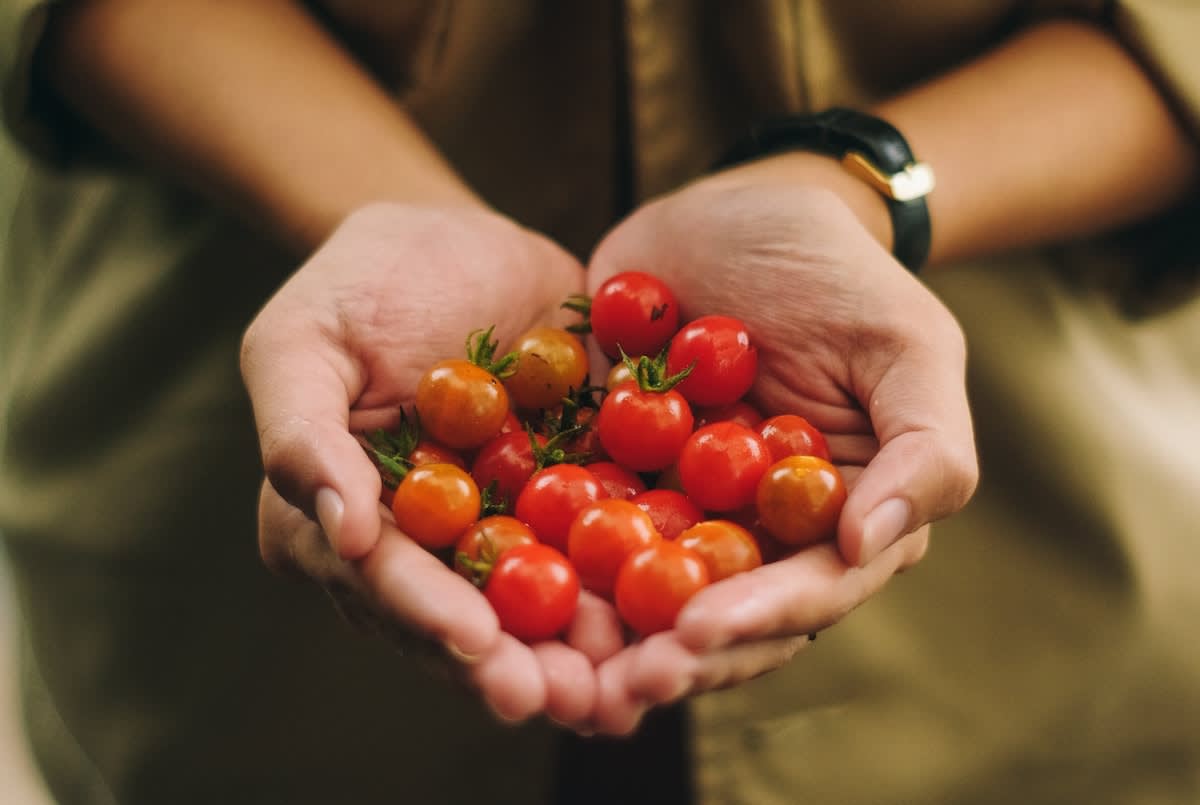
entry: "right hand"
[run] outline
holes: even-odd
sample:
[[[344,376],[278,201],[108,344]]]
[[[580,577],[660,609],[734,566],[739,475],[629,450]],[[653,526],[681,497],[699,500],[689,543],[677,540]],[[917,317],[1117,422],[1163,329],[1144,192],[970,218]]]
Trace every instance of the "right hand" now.
[[[584,288],[580,263],[548,240],[492,212],[470,207],[430,208],[378,203],[352,214],[271,299],[245,333],[241,369],[253,406],[266,474],[260,506],[259,546],[267,566],[313,579],[330,593],[343,613],[409,645],[416,638],[438,646],[499,717],[515,722],[541,712],[562,723],[580,722],[592,709],[595,687],[594,663],[621,647],[621,634],[609,608],[585,596],[572,631],[581,650],[557,641],[529,647],[500,631],[495,613],[477,589],[399,531],[387,509],[379,503],[382,479],[353,434],[395,422],[400,405],[412,402],[420,375],[439,359],[460,356],[468,332],[493,325],[502,344],[536,323],[554,323],[562,300]]]

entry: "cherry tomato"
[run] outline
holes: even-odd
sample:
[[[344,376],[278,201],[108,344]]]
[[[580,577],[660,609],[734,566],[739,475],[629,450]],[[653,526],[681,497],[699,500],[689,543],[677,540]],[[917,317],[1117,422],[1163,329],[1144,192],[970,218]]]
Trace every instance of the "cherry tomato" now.
[[[452,359],[436,363],[419,381],[416,397],[416,408],[420,416],[421,425],[433,439],[452,448],[465,449],[478,447],[498,434],[509,413],[509,397],[499,379],[484,369],[466,360]]]
[[[793,455],[811,455],[830,461],[830,455],[824,435],[803,417],[787,414],[769,418],[758,425],[758,432],[766,444],[774,462]]]
[[[683,493],[669,489],[655,489],[638,494],[630,501],[648,514],[655,527],[665,539],[675,539],[688,528],[702,521],[704,517],[702,510],[697,506]]]
[[[659,278],[640,272],[625,272],[613,276],[600,287],[592,299],[590,319],[593,334],[599,346],[610,358],[618,358],[622,349],[629,356],[654,355],[665,345],[679,327],[679,305],[673,293]]]
[[[604,486],[610,497],[628,500],[646,491],[646,485],[638,475],[612,462],[594,462],[583,465],[596,476]]]
[[[846,489],[839,472],[833,465],[823,459],[812,456],[791,456],[774,463],[761,478],[757,491],[757,505],[762,526],[777,540],[788,545],[799,546],[834,538],[841,510],[846,498]]]
[[[578,389],[585,383],[588,373],[588,359],[583,344],[572,334],[564,330],[546,327],[535,327],[519,338],[513,349],[519,356],[515,372],[503,381],[516,407],[525,410],[547,409],[557,406],[572,389]]]
[[[673,463],[659,473],[656,479],[655,484],[655,489],[677,491],[682,493],[683,489],[679,474],[677,463]]]
[[[674,389],[663,392],[643,391],[632,381],[610,392],[602,404],[596,420],[600,443],[611,458],[621,465],[638,472],[661,470],[674,462],[692,430],[693,416],[685,399]]]
[[[719,422],[697,430],[688,440],[679,455],[679,474],[684,491],[700,507],[714,511],[732,511],[743,507],[754,501],[759,480],[771,463],[767,448],[756,432],[732,422]]]
[[[507,414],[503,423],[499,431],[500,435],[507,433],[517,431],[523,432],[523,427],[520,420],[514,412],[510,410]]]
[[[467,528],[460,537],[455,547],[454,570],[477,585],[482,587],[499,557],[509,550],[519,545],[537,543],[533,530],[515,518],[502,515],[494,515],[482,519]]]
[[[479,519],[481,501],[478,487],[464,469],[450,464],[428,464],[411,469],[395,491],[392,508],[398,528],[416,542],[427,548],[438,549],[453,545],[466,528]]]
[[[754,539],[757,545],[764,564],[770,563],[783,558],[796,550],[794,546],[784,545],[769,534],[761,524],[757,505],[752,504],[737,511],[726,514],[726,518],[748,531]]]
[[[486,443],[479,451],[472,465],[471,474],[480,489],[486,489],[495,481],[497,496],[512,505],[536,469],[536,461],[529,436],[526,432],[519,430],[500,435]],[[536,433],[534,437],[538,444],[544,446],[548,440]]]
[[[521,640],[530,643],[549,639],[562,632],[574,617],[580,591],[578,574],[562,553],[547,545],[535,543],[512,548],[500,556],[492,570],[483,592],[497,614],[502,629]]]
[[[722,421],[730,421],[744,426],[751,429],[757,429],[763,418],[761,414],[754,406],[743,400],[739,400],[729,405],[698,409],[694,411],[696,428]]]
[[[672,541],[660,540],[628,556],[618,572],[615,587],[615,603],[621,618],[638,634],[647,635],[671,629],[679,612],[690,597],[709,583],[708,571],[704,560],[695,552]]]
[[[762,565],[762,557],[757,543],[751,533],[741,526],[728,520],[710,520],[696,524],[682,533],[677,540],[678,544],[696,552],[705,562],[711,582],[716,582],[735,574],[753,569]]]
[[[628,555],[662,538],[646,513],[628,500],[606,499],[592,504],[581,511],[570,528],[567,555],[579,574],[584,588],[604,597],[611,597],[618,570]]]
[[[436,443],[427,441],[422,441],[417,444],[409,454],[407,460],[414,466],[420,466],[430,464],[451,464],[465,469],[465,464],[462,457],[458,453]],[[381,491],[381,500],[390,510],[394,499],[395,489],[385,484]]]
[[[693,404],[701,406],[722,406],[734,403],[748,392],[754,381],[757,368],[757,350],[751,341],[746,327],[740,320],[724,316],[705,316],[688,323],[673,337],[667,358],[667,368],[669,375],[679,373],[694,363],[692,371],[678,386],[680,393]]]
[[[605,387],[610,392],[627,381],[631,381],[635,379],[633,371],[622,361],[617,361],[611,368],[606,378]],[[635,359],[640,356],[633,356],[629,356]]]
[[[566,550],[570,526],[579,512],[594,502],[608,497],[608,493],[599,479],[584,467],[568,464],[561,464],[546,468],[534,474],[517,498],[514,513],[517,518],[531,527],[539,540],[562,551]]]

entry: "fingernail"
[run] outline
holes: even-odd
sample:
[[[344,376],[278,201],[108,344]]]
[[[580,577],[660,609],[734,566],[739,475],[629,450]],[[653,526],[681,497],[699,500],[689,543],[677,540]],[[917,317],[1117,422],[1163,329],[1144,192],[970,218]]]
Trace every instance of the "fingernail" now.
[[[444,648],[451,657],[462,664],[469,665],[475,665],[481,658],[479,654],[466,652],[451,641],[448,640],[443,643]]]
[[[344,513],[344,503],[336,491],[328,487],[322,487],[317,492],[315,498],[315,505],[318,520],[332,547],[336,551],[338,547],[338,541]]]
[[[522,723],[526,720],[526,716],[511,716],[503,712],[492,702],[489,701],[487,703],[488,708],[496,719],[507,726],[514,726]]]
[[[906,531],[911,514],[911,508],[907,501],[899,498],[892,498],[883,502],[867,515],[863,524],[862,544],[860,553],[859,566],[865,566],[899,538]]]

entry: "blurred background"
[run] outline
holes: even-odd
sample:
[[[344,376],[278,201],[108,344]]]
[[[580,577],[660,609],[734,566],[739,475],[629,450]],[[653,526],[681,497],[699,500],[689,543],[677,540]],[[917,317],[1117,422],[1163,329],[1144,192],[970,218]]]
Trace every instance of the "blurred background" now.
[[[2,542],[0,545],[0,805],[48,805],[50,800],[35,770],[21,729],[20,706],[17,678],[16,643],[19,630]],[[0,137],[0,243],[8,236],[12,208],[17,194],[22,168],[21,159],[9,143]]]

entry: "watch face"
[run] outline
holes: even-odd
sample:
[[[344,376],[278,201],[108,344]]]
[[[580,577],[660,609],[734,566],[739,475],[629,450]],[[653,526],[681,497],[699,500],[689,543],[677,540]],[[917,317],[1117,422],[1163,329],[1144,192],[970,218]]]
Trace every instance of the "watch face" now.
[[[935,188],[935,178],[932,169],[927,163],[916,162],[910,164],[902,171],[891,176],[889,182],[891,198],[900,201],[908,201],[926,196]]]

